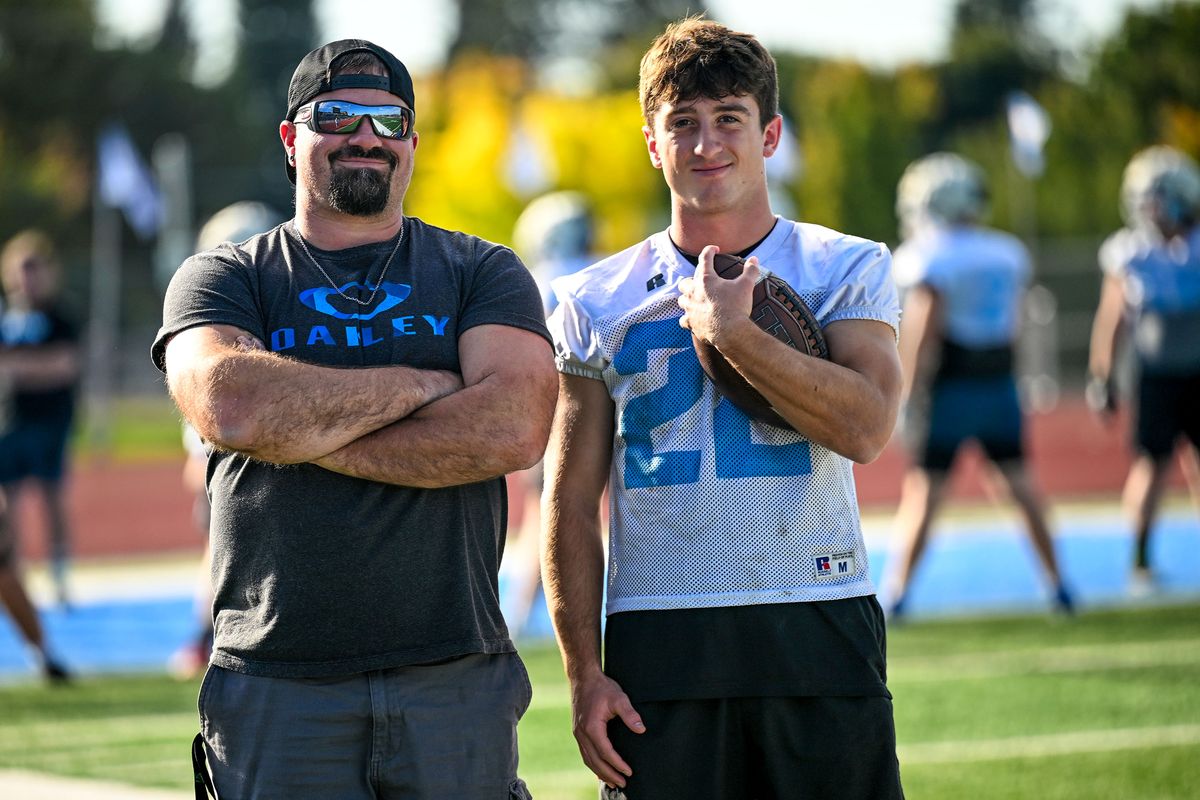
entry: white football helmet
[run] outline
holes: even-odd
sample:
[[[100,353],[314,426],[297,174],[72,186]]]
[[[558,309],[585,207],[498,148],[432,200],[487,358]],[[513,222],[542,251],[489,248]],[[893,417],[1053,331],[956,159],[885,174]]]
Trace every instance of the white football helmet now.
[[[202,251],[211,249],[226,241],[239,243],[253,236],[271,229],[284,220],[283,215],[264,203],[249,201],[239,201],[223,208],[212,215],[201,228],[197,236],[197,250]]]
[[[1200,169],[1192,158],[1177,149],[1162,144],[1142,150],[1133,157],[1125,169],[1121,191],[1121,212],[1129,227],[1158,231],[1164,234],[1170,234],[1195,224],[1200,216]]]
[[[987,213],[988,195],[983,172],[976,164],[956,154],[945,152],[939,152],[921,158],[909,165],[898,183],[896,210],[906,237],[924,225],[951,225],[977,222]]]
[[[536,198],[523,210],[514,227],[514,247],[530,267],[547,260],[565,260],[580,257],[591,252],[594,226],[592,210],[588,199],[582,193],[571,191],[554,191]]]

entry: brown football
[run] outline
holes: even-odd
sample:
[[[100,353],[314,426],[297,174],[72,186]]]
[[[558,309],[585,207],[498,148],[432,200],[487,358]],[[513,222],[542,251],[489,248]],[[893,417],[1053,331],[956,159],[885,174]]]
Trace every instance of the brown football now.
[[[798,294],[782,279],[772,274],[765,274],[754,287],[751,317],[759,327],[784,343],[810,356],[828,359],[828,348],[816,318]],[[791,430],[792,426],[776,413],[769,403],[725,358],[716,347],[693,336],[693,345],[701,365],[719,392],[745,413],[757,420]],[[715,271],[723,278],[732,279],[741,274],[745,260],[736,256],[719,253],[714,258]]]

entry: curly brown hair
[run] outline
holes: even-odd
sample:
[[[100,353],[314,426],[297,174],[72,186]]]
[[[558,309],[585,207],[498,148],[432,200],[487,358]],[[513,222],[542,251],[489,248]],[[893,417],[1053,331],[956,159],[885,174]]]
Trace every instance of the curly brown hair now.
[[[639,98],[646,123],[650,126],[661,104],[701,98],[717,99],[732,95],[751,95],[757,100],[761,126],[765,127],[778,113],[778,83],[776,61],[754,35],[733,31],[719,23],[695,15],[670,24],[643,56],[640,67]]]

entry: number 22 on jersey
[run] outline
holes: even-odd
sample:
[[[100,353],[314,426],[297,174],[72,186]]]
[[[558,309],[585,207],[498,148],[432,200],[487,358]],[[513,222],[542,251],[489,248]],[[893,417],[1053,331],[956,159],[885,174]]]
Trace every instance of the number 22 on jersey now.
[[[678,317],[663,320],[639,322],[630,327],[611,365],[618,374],[626,376],[648,371],[649,353],[654,350],[676,350],[666,361],[667,380],[661,387],[632,398],[626,403],[618,421],[617,434],[625,442],[624,465],[624,488],[631,489],[698,483],[703,457],[701,450],[671,450],[655,452],[652,437],[652,430],[679,418],[703,398],[706,379],[693,349],[690,332],[679,325]],[[811,470],[810,443],[805,441],[774,445],[754,442],[751,435],[751,419],[722,397],[713,410],[712,428],[716,475],[722,479],[782,476],[808,474]]]

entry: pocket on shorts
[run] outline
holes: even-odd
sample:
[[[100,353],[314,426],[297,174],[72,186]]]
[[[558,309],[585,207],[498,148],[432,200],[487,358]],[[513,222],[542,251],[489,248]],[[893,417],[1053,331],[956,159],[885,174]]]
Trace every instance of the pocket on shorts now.
[[[209,716],[208,711],[210,707],[212,696],[212,688],[217,679],[217,673],[221,668],[210,664],[206,670],[199,690],[197,706],[202,732],[207,733]]]
[[[533,800],[532,795],[524,781],[516,777],[509,787],[509,796],[510,800]]]
[[[514,652],[511,656],[513,668],[516,673],[516,685],[522,688],[517,699],[517,719],[522,718],[531,704],[532,696],[532,688],[530,679],[525,665],[519,654]]]

